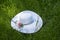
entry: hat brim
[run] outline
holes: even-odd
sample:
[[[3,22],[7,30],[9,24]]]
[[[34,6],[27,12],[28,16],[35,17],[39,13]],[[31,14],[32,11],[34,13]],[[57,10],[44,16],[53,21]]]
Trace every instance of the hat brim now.
[[[22,27],[18,28],[18,27],[15,22],[19,20],[20,13],[18,14],[13,18],[12,18],[11,22],[11,26],[14,27],[12,28],[18,30],[19,32],[26,33],[34,33],[38,31],[38,29],[39,31],[42,26],[43,22],[41,17],[35,13],[30,13],[33,15],[34,21],[33,23],[26,25],[25,25]]]

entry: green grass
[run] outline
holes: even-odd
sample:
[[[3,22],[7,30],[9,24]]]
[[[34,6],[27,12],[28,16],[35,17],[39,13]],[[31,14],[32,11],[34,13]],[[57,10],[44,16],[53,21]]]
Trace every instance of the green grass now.
[[[0,0],[0,40],[60,40],[60,0]],[[18,13],[24,10],[30,10],[35,12],[41,16],[44,22],[43,27],[41,29],[41,31],[40,29],[37,33],[31,34],[23,34],[13,29],[10,24],[12,18]]]

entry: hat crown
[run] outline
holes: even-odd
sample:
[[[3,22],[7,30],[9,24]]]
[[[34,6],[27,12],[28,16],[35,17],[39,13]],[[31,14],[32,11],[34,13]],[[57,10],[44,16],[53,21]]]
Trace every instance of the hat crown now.
[[[31,13],[21,13],[20,16],[20,22],[23,24],[29,24],[33,22],[33,18]]]

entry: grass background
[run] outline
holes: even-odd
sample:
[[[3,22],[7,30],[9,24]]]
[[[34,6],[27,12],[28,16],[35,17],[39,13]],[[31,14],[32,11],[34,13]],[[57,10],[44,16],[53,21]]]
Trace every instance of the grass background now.
[[[0,0],[0,40],[60,40],[60,0]],[[24,10],[30,10],[35,12],[41,16],[44,22],[43,27],[41,29],[41,31],[40,29],[37,33],[31,34],[23,34],[17,31],[12,28],[11,27],[10,23],[12,18],[18,13]]]

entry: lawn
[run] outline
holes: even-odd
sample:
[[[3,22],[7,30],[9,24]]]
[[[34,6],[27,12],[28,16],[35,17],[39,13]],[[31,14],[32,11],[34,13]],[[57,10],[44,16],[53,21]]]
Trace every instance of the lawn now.
[[[60,40],[60,0],[0,0],[0,40]],[[44,23],[41,29],[42,30],[40,30],[37,32],[33,34],[23,34],[13,29],[10,24],[12,23],[10,23],[12,18],[17,14],[22,11],[24,11],[25,10],[30,10],[35,12],[41,16],[43,20]]]

